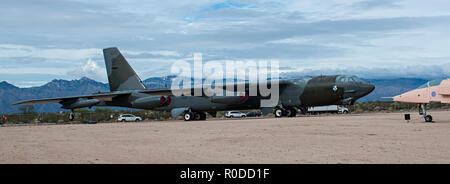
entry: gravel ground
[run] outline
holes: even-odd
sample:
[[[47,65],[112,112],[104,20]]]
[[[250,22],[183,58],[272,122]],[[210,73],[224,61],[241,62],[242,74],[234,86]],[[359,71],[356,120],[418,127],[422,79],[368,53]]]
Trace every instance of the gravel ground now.
[[[450,163],[450,111],[431,112],[436,123],[427,123],[415,113],[411,113],[413,121],[405,122],[401,113],[386,113],[308,116],[290,118],[216,119],[211,120],[186,122],[181,120],[156,122],[87,124],[23,126],[0,127],[0,163],[329,163],[333,164],[342,163]]]

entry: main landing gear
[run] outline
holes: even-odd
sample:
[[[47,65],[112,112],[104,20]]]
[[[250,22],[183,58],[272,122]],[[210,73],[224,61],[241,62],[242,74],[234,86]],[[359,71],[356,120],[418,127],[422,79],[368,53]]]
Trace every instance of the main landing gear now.
[[[297,110],[296,109],[292,107],[287,107],[289,108],[276,108],[274,112],[275,117],[279,118],[283,116],[291,117],[295,117],[296,116]]]
[[[200,120],[206,120],[206,113],[202,112],[193,112],[189,111],[184,114],[184,119],[185,121]]]
[[[75,119],[74,111],[72,108],[71,111],[69,115],[69,120],[72,121]]]
[[[420,104],[419,114],[421,114],[424,118],[426,122],[432,122],[433,124],[433,120],[431,115],[427,115],[426,110],[426,104]]]

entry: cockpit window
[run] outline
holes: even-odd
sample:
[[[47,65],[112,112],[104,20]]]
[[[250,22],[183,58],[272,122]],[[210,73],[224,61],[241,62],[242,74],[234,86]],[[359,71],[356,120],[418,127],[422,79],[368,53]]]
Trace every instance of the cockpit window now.
[[[361,79],[355,76],[339,76],[337,79],[337,81],[342,82],[363,82]]]
[[[336,81],[343,82],[347,82],[348,78],[347,76],[338,76],[336,80]]]
[[[355,76],[351,78],[356,82],[363,82],[361,79]]]
[[[427,88],[428,87],[428,83],[429,83],[429,85],[430,87],[435,86],[441,85],[439,84],[443,81],[441,80],[434,80],[429,82],[428,82],[424,84],[418,87],[417,89]]]
[[[430,81],[430,86],[437,86],[441,84],[442,80],[433,80],[435,81]]]

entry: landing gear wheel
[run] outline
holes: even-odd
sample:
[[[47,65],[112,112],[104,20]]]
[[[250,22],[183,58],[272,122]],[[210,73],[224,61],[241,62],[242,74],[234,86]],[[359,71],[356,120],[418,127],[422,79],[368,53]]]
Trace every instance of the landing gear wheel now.
[[[297,113],[296,109],[292,108],[290,108],[286,110],[286,116],[291,117],[295,117],[296,115],[296,111]]]
[[[200,112],[201,117],[200,120],[206,120],[206,115],[203,111],[201,114]]]
[[[430,115],[426,115],[425,117],[425,121],[428,122],[434,122],[432,120],[432,116]]]
[[[72,111],[69,115],[69,120],[72,121],[74,120],[74,113]]]
[[[284,115],[288,117],[291,117],[292,116],[292,112],[288,109],[287,109],[284,111]]]
[[[275,115],[275,117],[279,118],[283,116],[283,110],[281,109],[276,109],[274,113]]]
[[[202,118],[201,114],[202,113],[194,113],[194,120],[201,120],[201,116]]]
[[[192,120],[194,116],[193,117],[193,113],[190,112],[186,112],[184,116],[184,120],[187,121],[191,121]]]

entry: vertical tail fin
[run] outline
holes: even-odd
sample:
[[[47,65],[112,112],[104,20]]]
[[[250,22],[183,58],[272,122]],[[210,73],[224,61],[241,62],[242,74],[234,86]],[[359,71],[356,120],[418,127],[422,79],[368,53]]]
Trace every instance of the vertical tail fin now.
[[[115,46],[111,48],[107,48],[103,49],[103,51],[105,62],[108,78],[110,89],[111,92],[115,91],[134,90],[138,90],[145,89],[145,87],[141,80],[120,52]]]

